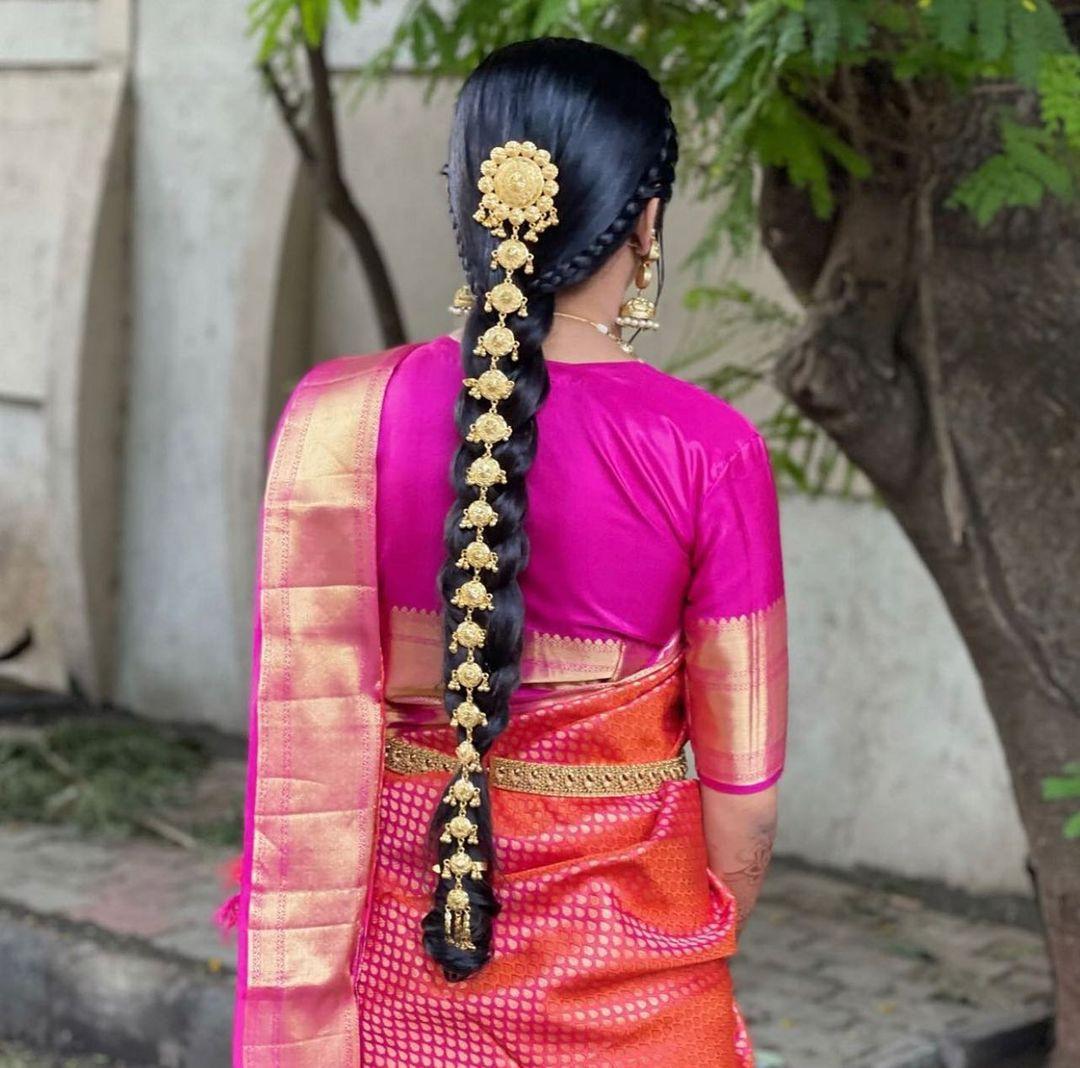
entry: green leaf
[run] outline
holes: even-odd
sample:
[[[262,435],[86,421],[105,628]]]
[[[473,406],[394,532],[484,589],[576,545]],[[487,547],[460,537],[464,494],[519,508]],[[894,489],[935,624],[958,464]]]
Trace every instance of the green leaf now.
[[[840,44],[842,27],[840,10],[835,0],[807,0],[805,14],[810,33],[812,58],[819,68],[830,68],[837,59]]]
[[[970,40],[973,14],[976,0],[937,0],[933,6],[938,40],[945,49],[956,52],[963,52]]]
[[[860,0],[841,0],[841,27],[843,41],[847,48],[857,52],[869,46],[871,35],[871,29],[867,12],[869,7]]]
[[[409,45],[414,62],[428,53],[425,19],[418,18],[410,24]]]
[[[249,11],[251,32],[260,36],[260,45],[256,60],[257,64],[265,63],[279,48],[282,27],[287,17],[294,15],[296,11],[294,0],[266,0],[261,4],[250,4]]]
[[[979,53],[985,59],[991,61],[999,60],[1005,53],[1008,42],[1008,5],[1017,0],[979,0],[975,5],[976,37]]]
[[[299,0],[301,23],[307,43],[314,48],[321,43],[325,25],[326,16],[328,12],[329,0]]]
[[[910,31],[912,24],[913,14],[909,4],[890,2],[880,4],[876,12],[876,20],[879,26],[889,33],[898,37]]]
[[[1047,777],[1042,780],[1042,795],[1044,801],[1056,801],[1080,798],[1080,776],[1072,777]]]
[[[772,464],[780,477],[786,476],[801,491],[808,492],[810,487],[806,473],[800,465],[787,453],[779,449],[773,449],[771,453]]]
[[[806,46],[806,23],[802,14],[797,11],[789,11],[781,22],[776,45],[776,64],[779,65],[783,60],[804,50]]]
[[[1041,113],[1046,126],[1059,129],[1070,148],[1080,149],[1080,54],[1053,54],[1045,57],[1040,68],[1038,83]]]
[[[758,192],[753,180],[756,165],[777,166],[805,191],[819,216],[832,213],[838,171],[860,181],[870,174],[870,162],[854,150],[850,130],[816,107],[823,97],[837,100],[838,72],[863,70],[872,63],[879,85],[912,80],[934,90],[943,83],[962,95],[985,79],[1019,79],[1038,88],[1044,137],[1002,131],[1002,151],[960,182],[949,202],[970,212],[983,225],[1009,206],[1038,206],[1046,196],[1073,197],[1077,193],[1080,152],[1080,60],[1052,0],[736,0],[609,3],[605,0],[514,0],[494,7],[486,0],[408,0],[393,40],[361,73],[360,83],[372,84],[392,69],[391,59],[406,55],[424,74],[460,76],[489,51],[511,41],[550,32],[565,33],[620,48],[647,64],[662,80],[679,118],[684,162],[680,169],[711,206],[710,221],[688,263],[698,271],[718,256],[750,250],[757,229]],[[291,52],[301,25],[305,40],[324,33],[330,0],[250,0],[250,19],[267,54]],[[878,121],[868,94],[855,94],[866,127]],[[347,18],[368,10],[359,0],[340,0]]]
[[[1063,828],[1063,836],[1069,840],[1075,840],[1080,839],[1080,811],[1067,818]]]
[[[1009,207],[1037,207],[1046,195],[1054,195],[1064,200],[1072,199],[1076,191],[1076,179],[1068,164],[1056,154],[1052,133],[1043,127],[1024,126],[1006,118],[1002,123],[1003,152],[990,158],[957,186],[948,200],[949,205],[965,207],[971,211],[980,225],[985,226],[1002,210]]]
[[[1036,87],[1044,55],[1055,53],[1067,53],[1073,50],[1067,34],[1056,11],[1046,0],[1036,0],[1035,10],[1030,10],[1020,2],[1012,4],[1009,9],[1009,29],[1013,44],[1013,72],[1018,81],[1027,86]]]
[[[1072,189],[1073,180],[1069,168],[1051,154],[1052,142],[1043,128],[1025,126],[1007,120],[1003,124],[1004,153],[1021,171],[1039,180],[1049,191],[1062,198],[1068,197]]]

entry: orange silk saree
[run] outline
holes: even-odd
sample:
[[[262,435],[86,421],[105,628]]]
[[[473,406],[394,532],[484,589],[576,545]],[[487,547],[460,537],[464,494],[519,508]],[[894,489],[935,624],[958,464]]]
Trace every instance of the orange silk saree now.
[[[496,922],[493,960],[475,977],[451,985],[422,950],[419,931],[434,879],[427,824],[449,774],[422,762],[450,754],[456,739],[447,725],[413,731],[405,754],[387,736],[375,561],[375,451],[383,389],[407,348],[320,364],[295,391],[276,434],[263,514],[257,599],[246,834],[237,917],[239,942],[234,1064],[248,1068],[456,1068],[571,1065],[747,1068],[754,1062],[732,995],[726,960],[735,951],[735,906],[729,891],[707,870],[698,783],[674,773],[612,788],[613,765],[673,767],[686,739],[683,654],[680,647],[621,680],[521,702],[491,753],[515,774],[492,790],[498,862],[494,883],[504,909]],[[567,795],[557,772],[565,765],[590,766],[586,786]]]

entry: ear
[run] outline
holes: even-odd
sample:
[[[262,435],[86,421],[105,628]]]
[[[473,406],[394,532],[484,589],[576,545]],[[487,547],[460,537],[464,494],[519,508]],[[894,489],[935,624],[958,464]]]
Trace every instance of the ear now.
[[[631,243],[637,253],[642,254],[649,250],[652,232],[655,228],[661,200],[657,197],[653,197],[647,202],[636,223],[632,234]]]

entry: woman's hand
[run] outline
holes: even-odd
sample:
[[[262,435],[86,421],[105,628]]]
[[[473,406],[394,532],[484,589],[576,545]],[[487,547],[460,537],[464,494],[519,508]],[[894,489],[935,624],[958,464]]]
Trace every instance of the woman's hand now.
[[[777,823],[777,787],[773,786],[760,792],[748,794],[728,794],[702,786],[702,806],[709,867],[729,888],[737,902],[738,926],[742,927],[755,905],[771,858]]]

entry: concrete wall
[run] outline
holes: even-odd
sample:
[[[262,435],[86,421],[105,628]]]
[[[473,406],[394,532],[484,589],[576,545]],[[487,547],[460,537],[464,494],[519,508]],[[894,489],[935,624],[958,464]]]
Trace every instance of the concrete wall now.
[[[203,720],[234,730],[245,725],[255,523],[268,430],[289,387],[313,360],[378,346],[371,309],[350,252],[334,228],[319,218],[293,152],[251,69],[242,5],[142,0],[132,58],[131,315],[117,665],[111,690],[121,701],[152,715]],[[872,507],[792,499],[783,502],[793,652],[791,757],[784,788],[783,850],[835,865],[866,863],[981,890],[1024,890],[1023,848],[1001,758],[970,666],[932,584],[888,516]],[[342,128],[348,171],[387,251],[413,337],[430,336],[452,326],[443,308],[458,280],[441,175],[450,93],[423,102],[423,85],[404,75],[345,115]],[[0,447],[16,447],[23,522],[32,526],[44,508],[48,446],[31,397],[0,410]],[[669,269],[661,335],[640,350],[658,363],[679,350],[695,326],[678,299],[689,280]],[[690,247],[705,218],[698,207],[680,203],[669,217],[668,243],[672,262]],[[354,32],[336,37],[330,54],[345,67],[373,45],[372,34]],[[761,259],[739,268],[740,279],[786,300],[780,283]],[[55,237],[44,226],[32,232],[50,250]],[[390,5],[377,10],[382,33],[393,13]],[[20,225],[5,205],[2,225]],[[40,338],[23,346],[40,353]],[[0,495],[12,480],[2,472]]]
[[[124,308],[128,288],[126,270],[126,5],[120,0],[60,0],[46,5],[17,1],[0,6],[0,297],[0,444],[4,461],[0,475],[0,651],[8,652],[27,635],[30,643],[19,656],[4,662],[3,677],[13,683],[63,688],[70,681],[91,695],[101,693],[111,672],[122,401],[125,351]]]
[[[781,851],[841,867],[863,864],[916,877],[933,877],[975,892],[1031,892],[1023,862],[1025,845],[1001,751],[974,672],[937,591],[903,534],[888,515],[872,506],[786,497],[782,502],[784,551],[790,613],[791,667],[791,748],[782,790]]]
[[[237,357],[237,310],[246,242],[258,224],[273,229],[276,219],[262,219],[256,197],[271,117],[250,65],[243,4],[139,3],[132,77],[137,107],[135,115],[132,224],[134,278],[131,335],[134,358],[131,377],[125,498],[119,665],[115,692],[121,701],[154,715],[208,720],[232,729],[243,725],[246,681],[239,634],[248,622],[236,615],[229,570],[227,456],[232,435],[240,431],[230,407],[233,362]]]

